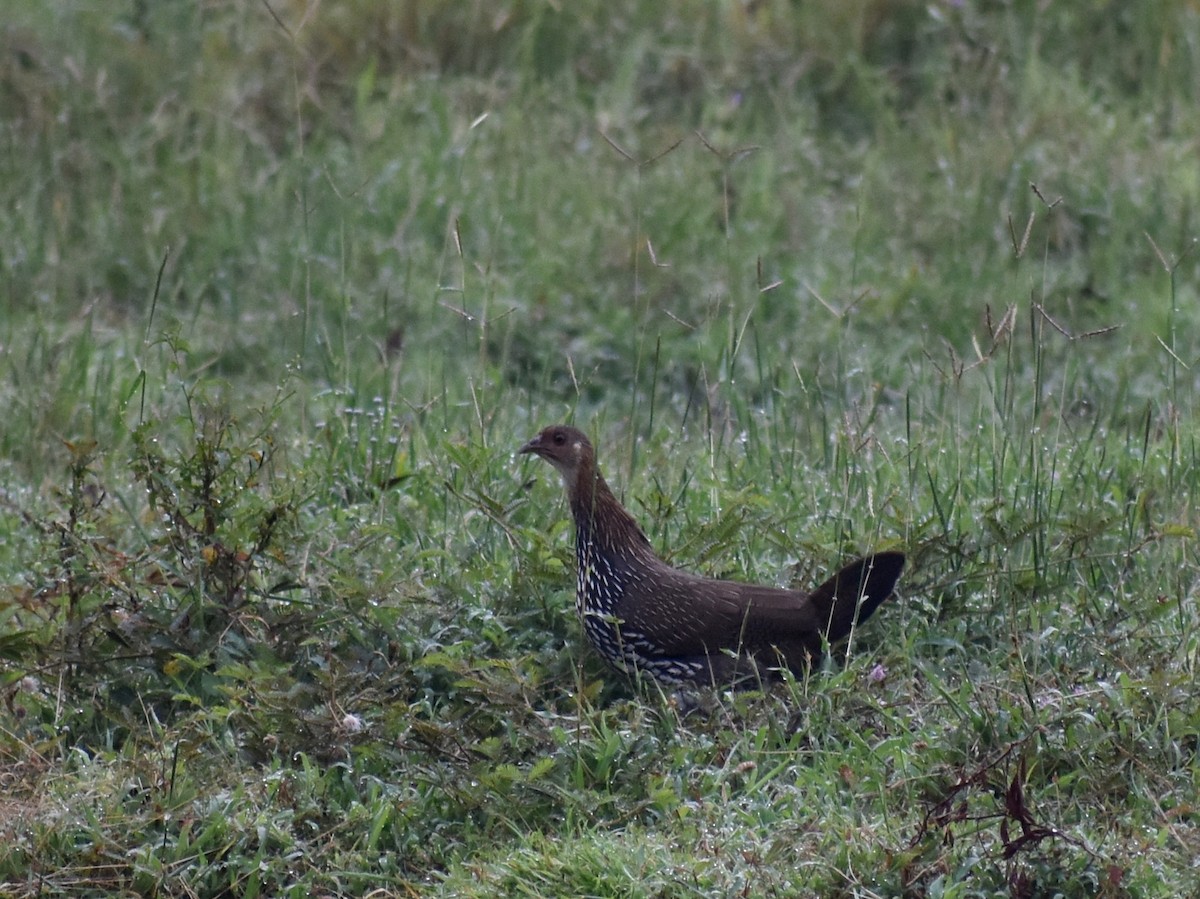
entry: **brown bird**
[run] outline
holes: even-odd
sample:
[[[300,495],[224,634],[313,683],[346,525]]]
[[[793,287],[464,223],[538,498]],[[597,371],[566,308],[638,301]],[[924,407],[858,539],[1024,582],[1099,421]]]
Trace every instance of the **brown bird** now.
[[[593,446],[581,430],[558,424],[544,429],[517,452],[538,455],[556,468],[563,477],[576,528],[577,591],[575,604],[588,642],[613,666],[629,675],[641,671],[671,686],[689,683],[728,684],[750,677],[771,677],[771,669],[787,668],[800,675],[821,655],[823,641],[836,642],[844,638],[890,596],[906,559],[900,552],[883,552],[852,562],[810,593],[706,578],[673,568],[656,556],[639,525],[613,495],[597,467]]]

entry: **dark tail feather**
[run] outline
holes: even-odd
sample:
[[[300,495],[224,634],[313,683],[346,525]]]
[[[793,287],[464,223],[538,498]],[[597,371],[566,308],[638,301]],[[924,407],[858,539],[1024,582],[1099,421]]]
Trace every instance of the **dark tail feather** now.
[[[849,635],[855,623],[866,621],[880,604],[891,596],[905,562],[905,555],[897,552],[883,552],[856,561],[842,568],[834,576],[814,590],[809,597],[820,621],[827,622],[826,638],[831,643],[835,643]]]

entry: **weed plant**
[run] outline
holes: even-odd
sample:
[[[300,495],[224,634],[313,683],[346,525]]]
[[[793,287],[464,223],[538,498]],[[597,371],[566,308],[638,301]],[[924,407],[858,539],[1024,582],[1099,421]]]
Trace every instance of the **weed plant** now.
[[[1200,891],[1197,399],[1200,14],[1185,0],[1090,5],[966,2],[498,3],[43,4],[16,0],[0,26],[0,301],[0,891],[7,895],[427,895],[1184,897]],[[896,546],[911,557],[898,596],[816,672],[763,690],[682,697],[612,675],[584,648],[573,610],[571,525],[555,479],[512,454],[537,428],[563,419],[591,433],[608,477],[666,559],[708,575],[809,586],[850,555]]]

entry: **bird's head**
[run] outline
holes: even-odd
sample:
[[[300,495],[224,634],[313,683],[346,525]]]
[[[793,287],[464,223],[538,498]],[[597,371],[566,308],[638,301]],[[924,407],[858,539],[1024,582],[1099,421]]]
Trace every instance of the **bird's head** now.
[[[537,455],[555,467],[562,475],[565,481],[569,486],[574,484],[580,471],[594,467],[594,450],[586,435],[576,428],[564,425],[554,425],[544,429],[520,448],[517,453]]]

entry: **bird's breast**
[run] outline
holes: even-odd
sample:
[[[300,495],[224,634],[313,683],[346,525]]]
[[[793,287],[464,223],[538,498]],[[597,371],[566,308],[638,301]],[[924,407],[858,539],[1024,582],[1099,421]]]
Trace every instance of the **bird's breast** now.
[[[627,591],[628,573],[623,565],[617,564],[607,555],[596,551],[595,544],[582,542],[577,549],[577,577],[576,610],[582,619],[586,614],[611,615]]]

